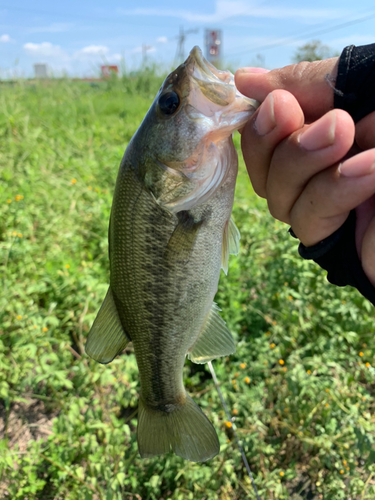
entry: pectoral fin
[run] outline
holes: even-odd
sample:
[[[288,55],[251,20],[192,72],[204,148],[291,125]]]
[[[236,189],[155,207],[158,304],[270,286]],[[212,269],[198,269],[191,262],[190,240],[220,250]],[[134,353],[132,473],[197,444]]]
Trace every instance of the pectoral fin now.
[[[220,310],[214,302],[213,305],[207,317],[204,325],[199,337],[188,353],[189,359],[195,363],[202,364],[219,357],[226,356],[235,352],[235,344],[233,338],[224,321],[218,313]]]
[[[87,354],[95,360],[103,364],[111,362],[126,346],[130,341],[123,329],[110,286],[107,294],[89,333],[85,348]]]
[[[229,254],[237,255],[239,251],[239,247],[240,233],[234,222],[232,216],[225,225],[224,230],[223,238],[222,255],[222,268],[227,275],[228,270],[228,266]]]
[[[177,214],[179,221],[167,245],[164,258],[169,261],[181,260],[187,260],[189,259],[200,228],[202,224],[202,221],[196,222],[188,211],[182,211]]]

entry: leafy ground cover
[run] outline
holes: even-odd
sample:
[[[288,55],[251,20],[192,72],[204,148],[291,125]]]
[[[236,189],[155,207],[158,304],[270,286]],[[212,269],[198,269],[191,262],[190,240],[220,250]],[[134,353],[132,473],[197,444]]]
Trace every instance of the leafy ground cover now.
[[[268,216],[265,203],[254,195],[241,162],[234,215],[242,236],[240,256],[231,258],[228,277],[222,275],[217,300],[238,344],[235,355],[213,363],[234,419],[227,421],[207,367],[186,362],[184,375],[187,389],[217,428],[222,452],[206,464],[192,464],[172,455],[141,461],[136,446],[136,417],[139,386],[136,363],[131,347],[107,366],[98,365],[84,354],[85,338],[105,294],[108,282],[107,229],[112,195],[118,166],[126,146],[144,115],[162,80],[146,72],[131,78],[92,85],[68,81],[19,84],[0,90],[0,497],[7,499],[172,499],[221,500],[255,498],[233,438],[232,427],[236,425],[262,499],[367,500],[375,498],[374,438],[375,434],[375,350],[373,309],[356,291],[329,286],[322,270],[298,257],[296,242],[288,235],[285,227]]]

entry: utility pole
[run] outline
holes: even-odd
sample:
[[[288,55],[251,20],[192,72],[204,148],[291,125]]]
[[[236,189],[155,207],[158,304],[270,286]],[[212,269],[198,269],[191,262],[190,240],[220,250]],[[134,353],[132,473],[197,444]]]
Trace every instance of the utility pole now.
[[[200,30],[198,28],[194,29],[186,30],[186,32],[182,26],[180,26],[180,32],[178,36],[177,35],[178,42],[175,60],[176,63],[180,63],[184,60],[185,56],[184,45],[187,35],[194,33],[196,33]]]

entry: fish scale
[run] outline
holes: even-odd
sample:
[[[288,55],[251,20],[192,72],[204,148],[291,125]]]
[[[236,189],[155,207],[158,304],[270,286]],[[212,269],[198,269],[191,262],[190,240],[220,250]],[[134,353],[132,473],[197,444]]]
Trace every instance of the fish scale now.
[[[140,377],[139,415],[137,434],[139,451],[142,457],[151,457],[172,450],[183,458],[194,461],[206,461],[219,453],[219,442],[213,426],[185,390],[182,376],[186,354],[193,362],[200,363],[233,353],[235,349],[234,342],[213,301],[217,289],[221,267],[227,270],[228,254],[238,252],[239,234],[231,218],[238,162],[230,133],[244,124],[256,108],[256,102],[246,98],[236,91],[231,73],[219,71],[204,60],[199,49],[195,47],[186,61],[167,77],[147,115],[128,146],[121,164],[114,193],[109,232],[110,288],[90,332],[86,345],[86,352],[99,362],[108,363],[132,340]]]

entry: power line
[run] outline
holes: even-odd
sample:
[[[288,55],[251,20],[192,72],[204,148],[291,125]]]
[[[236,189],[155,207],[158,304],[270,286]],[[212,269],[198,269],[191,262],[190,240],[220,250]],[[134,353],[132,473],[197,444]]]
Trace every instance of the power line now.
[[[310,32],[303,32],[305,38],[309,38],[320,35],[350,26],[356,24],[363,22],[375,17],[375,11],[371,14],[367,14],[357,19],[349,21],[332,26],[324,28]],[[301,34],[291,37],[282,39],[278,41],[263,45],[254,47],[235,53],[229,54],[232,56],[236,56],[251,53],[258,52],[264,50],[268,50],[273,48],[287,45],[295,41]]]

